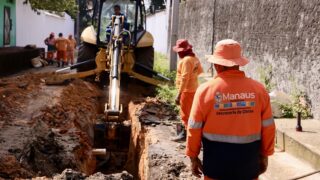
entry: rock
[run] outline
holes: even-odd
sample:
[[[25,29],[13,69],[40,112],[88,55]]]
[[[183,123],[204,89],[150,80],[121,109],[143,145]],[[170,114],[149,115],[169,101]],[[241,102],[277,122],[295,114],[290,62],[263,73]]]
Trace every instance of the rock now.
[[[149,108],[145,109],[145,111],[151,114],[155,114],[154,115],[158,113],[159,111],[159,109],[155,107],[147,107]]]
[[[27,82],[21,82],[23,83],[19,83],[18,86],[20,88],[24,89],[30,84]]]
[[[21,149],[17,148],[18,149],[8,149],[8,153],[9,152],[13,154],[16,154],[21,153]]]
[[[126,171],[124,171],[120,173],[106,175],[99,172],[92,175],[85,179],[88,180],[132,180],[134,179],[133,176]]]

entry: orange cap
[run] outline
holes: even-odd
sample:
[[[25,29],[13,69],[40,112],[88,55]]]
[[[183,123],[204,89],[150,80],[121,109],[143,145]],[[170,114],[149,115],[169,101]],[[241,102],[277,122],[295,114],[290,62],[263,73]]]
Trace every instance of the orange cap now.
[[[215,48],[213,55],[210,56],[208,60],[209,62],[220,65],[229,67],[236,66],[243,66],[249,63],[249,60],[248,60],[242,56],[241,55],[241,48],[240,44],[236,41],[231,39],[220,40],[216,45]]]

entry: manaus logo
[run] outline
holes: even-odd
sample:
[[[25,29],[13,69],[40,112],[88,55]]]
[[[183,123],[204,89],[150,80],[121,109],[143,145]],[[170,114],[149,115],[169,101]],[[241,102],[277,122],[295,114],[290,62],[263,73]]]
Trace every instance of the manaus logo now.
[[[254,99],[256,95],[254,95],[256,94],[252,92],[246,93],[248,92],[240,93],[226,93],[226,94],[224,93],[216,92],[215,97],[216,103],[221,103],[222,100],[225,101],[243,100],[246,99]]]
[[[216,103],[220,103],[222,100],[222,94],[220,92],[216,92],[215,97],[215,99]]]

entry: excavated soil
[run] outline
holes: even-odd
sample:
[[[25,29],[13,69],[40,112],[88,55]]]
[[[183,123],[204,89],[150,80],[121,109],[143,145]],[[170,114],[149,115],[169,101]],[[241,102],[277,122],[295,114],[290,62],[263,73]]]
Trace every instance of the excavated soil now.
[[[97,139],[107,145],[108,155],[101,158],[93,156],[91,149],[98,148],[94,136],[94,124],[104,119],[103,109],[108,97],[107,89],[102,89],[92,83],[81,80],[74,80],[67,84],[59,86],[46,86],[42,80],[51,73],[34,74],[30,73],[18,76],[0,79],[0,179],[77,179],[157,179],[193,179],[188,166],[189,162],[184,154],[185,144],[170,141],[170,137],[176,134],[175,129],[177,122],[177,114],[166,104],[155,98],[151,98],[147,96],[153,96],[154,88],[143,83],[132,80],[128,83],[122,83],[121,92],[121,102],[123,106],[123,112],[121,118],[124,122],[120,124],[107,123],[106,127],[119,127],[119,129],[109,132]],[[116,138],[108,137],[113,134]]]
[[[189,167],[190,161],[185,155],[185,142],[178,143],[169,140],[177,134],[176,130],[177,124],[179,124],[177,113],[172,110],[167,104],[154,98],[147,98],[133,101],[129,104],[129,111],[132,123],[131,143],[130,147],[129,156],[134,157],[132,160],[137,165],[133,171],[139,173],[136,175],[139,179],[150,180],[161,180],[165,179],[171,180],[182,179],[187,180],[200,179],[193,176],[192,175]]]
[[[31,74],[8,78],[0,79],[0,177],[9,179],[14,178],[28,178],[38,176],[52,176],[57,173],[61,173],[65,168],[71,168],[89,174],[93,173],[95,169],[95,160],[91,153],[93,130],[92,125],[98,116],[99,99],[102,95],[101,91],[95,86],[82,80],[76,80],[66,86],[45,86],[41,79],[51,74]]]

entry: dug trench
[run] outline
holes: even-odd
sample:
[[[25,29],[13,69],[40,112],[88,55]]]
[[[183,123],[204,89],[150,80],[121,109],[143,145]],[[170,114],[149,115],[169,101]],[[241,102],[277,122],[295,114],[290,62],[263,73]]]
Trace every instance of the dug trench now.
[[[104,105],[107,101],[107,90],[99,88],[96,84],[80,80],[75,80],[60,86],[46,86],[43,81],[44,77],[50,76],[50,73],[35,74],[31,73],[8,78],[0,78],[0,179],[26,179],[30,178],[55,179],[59,178],[90,179],[192,179],[186,164],[186,158],[183,154],[185,145],[171,142],[168,137],[175,134],[176,114],[168,105],[153,97],[154,87],[135,81],[129,83],[121,89],[121,103],[123,107],[123,112],[121,117],[122,123],[107,123],[102,127],[100,122],[104,120]],[[104,148],[108,149],[105,156],[94,156],[92,152],[93,148]],[[103,132],[98,130],[103,127]]]

